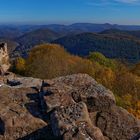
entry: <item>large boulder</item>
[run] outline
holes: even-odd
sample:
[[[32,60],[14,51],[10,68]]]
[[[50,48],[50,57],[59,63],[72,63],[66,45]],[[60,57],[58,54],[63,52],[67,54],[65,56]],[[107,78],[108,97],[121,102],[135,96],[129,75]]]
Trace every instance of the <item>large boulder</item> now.
[[[53,112],[51,116],[51,127],[52,125],[54,135],[58,136],[58,135],[63,137],[63,139],[86,139],[86,138],[98,140],[99,135],[99,139],[103,139],[102,134],[104,135],[104,139],[117,140],[129,140],[136,136],[140,131],[140,121],[138,120],[132,115],[125,110],[121,108],[116,106],[115,102],[115,98],[112,92],[96,82],[93,78],[85,74],[77,74],[75,75],[67,76],[45,81],[44,85],[41,89],[40,96],[44,98],[41,99],[46,108],[46,112]],[[87,115],[86,120],[81,114],[82,114]],[[77,107],[83,104],[83,108],[79,108]],[[77,112],[82,113],[77,115]],[[78,119],[75,117],[80,116]],[[88,109],[82,109],[86,107]],[[85,125],[81,127],[81,124]],[[80,119],[80,117],[83,118],[85,119]],[[98,134],[97,136],[96,138],[96,134]],[[74,123],[74,128],[73,126]]]
[[[111,107],[115,105],[115,98],[112,92],[96,82],[95,80],[86,74],[74,74],[76,75],[67,76],[54,79],[50,81],[51,80],[47,80],[44,82],[48,83],[49,86],[43,87],[43,92],[40,93],[43,94],[44,94],[44,101],[45,101],[47,106],[49,109],[49,111],[54,109],[57,106],[66,105],[72,102],[78,102],[82,101],[86,103],[87,106],[89,111],[96,111],[107,110]]]

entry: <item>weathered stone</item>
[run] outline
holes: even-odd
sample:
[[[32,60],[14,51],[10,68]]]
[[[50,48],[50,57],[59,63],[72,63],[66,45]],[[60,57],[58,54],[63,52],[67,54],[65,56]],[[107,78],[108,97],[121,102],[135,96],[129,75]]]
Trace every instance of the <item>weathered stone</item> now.
[[[7,49],[7,44],[5,43],[1,43],[0,46],[0,75],[4,75],[10,67],[9,58],[8,52]]]
[[[83,140],[87,139],[104,140],[104,138],[99,128],[96,127],[92,125],[91,121],[89,117],[88,111],[85,103],[81,102],[77,103],[71,104],[69,106],[61,107],[56,109],[51,115],[51,124],[54,135],[58,136],[63,135],[64,135],[63,139],[65,140],[70,139],[79,140],[77,139]]]
[[[105,136],[109,137],[112,140],[129,140],[133,138],[135,136],[140,132],[140,121],[136,119],[133,115],[129,114],[127,111],[122,108],[115,106],[113,108],[107,111],[101,112],[98,113],[96,117],[97,117],[96,120],[97,127],[99,127]]]
[[[86,103],[89,111],[96,111],[103,110],[107,110],[114,105],[115,105],[115,98],[112,92],[96,82],[95,80],[86,74],[77,74],[79,75],[74,75],[63,77],[57,78],[50,81],[48,80],[49,81],[45,81],[51,85],[48,87],[44,87],[43,92],[46,93],[46,94],[51,92],[52,94],[45,96],[45,99],[47,106],[51,106],[51,109],[53,109],[57,106],[68,104],[73,101],[78,102],[82,101]],[[60,99],[61,97],[61,101]]]
[[[34,89],[30,88],[15,88],[5,87],[5,86],[0,88],[0,131],[0,140],[15,140],[19,138],[21,138],[37,130],[46,126],[47,126],[47,123],[43,121],[43,120],[39,118],[40,114],[40,108],[39,108],[37,103],[33,101],[31,102],[29,97],[30,95],[34,97],[35,95],[35,97],[38,95],[36,91]]]
[[[46,104],[47,108],[47,112],[51,111],[57,107],[62,106],[66,106],[70,104],[74,103],[74,101],[69,93],[70,93],[71,88],[70,88],[67,86],[62,84],[60,85],[56,84],[58,85],[53,85],[49,87],[48,86],[46,91],[44,88],[43,92],[39,93],[42,94],[43,94],[43,100]]]
[[[116,140],[127,140],[131,139],[135,136],[140,132],[140,125],[139,121],[127,112],[127,111],[116,106],[115,102],[115,98],[112,92],[96,82],[94,79],[89,76],[85,74],[76,74],[78,75],[74,75],[62,77],[50,80],[46,80],[45,82],[49,84],[49,86],[43,88],[43,91],[45,95],[44,100],[47,106],[50,106],[50,110],[48,111],[56,109],[55,113],[52,118],[54,117],[56,121],[53,121],[56,123],[52,123],[52,127],[58,129],[53,129],[55,135],[62,135],[68,139],[75,139],[76,137],[73,138],[73,134],[71,132],[72,128],[71,127],[74,121],[74,120],[67,119],[67,118],[64,114],[63,116],[64,120],[62,122],[60,116],[63,114],[60,108],[61,108],[62,105],[64,109],[64,111],[66,106],[67,108],[65,112],[67,114],[69,111],[70,104],[79,104],[81,101],[85,103],[88,109],[90,117],[92,120],[92,126],[100,128],[105,137],[105,139]],[[79,138],[83,139],[81,136],[81,132],[78,125],[74,125],[74,130],[78,131],[76,136],[81,137]],[[84,129],[84,132],[88,133],[87,132],[86,130],[93,130],[91,129]],[[66,129],[70,127],[70,129],[67,133]],[[90,131],[93,132],[90,134],[94,134],[94,131]],[[67,122],[69,125],[64,124]],[[71,109],[73,113],[75,111]]]
[[[139,137],[140,127],[140,122],[132,115],[125,110],[121,108],[116,106],[114,97],[112,92],[108,90],[99,84],[92,78],[85,74],[79,74],[57,78],[50,80],[46,80],[42,82],[42,80],[29,77],[18,77],[11,74],[10,76],[6,76],[6,75],[2,77],[2,84],[3,84],[0,88],[0,97],[1,101],[0,104],[0,140],[12,140],[17,139],[23,137],[26,139],[41,139],[42,136],[48,140],[54,138],[58,139],[71,140],[83,140],[87,139],[92,140],[127,140],[136,139]],[[22,84],[12,87],[6,84],[7,79],[10,81],[15,80],[20,82]]]

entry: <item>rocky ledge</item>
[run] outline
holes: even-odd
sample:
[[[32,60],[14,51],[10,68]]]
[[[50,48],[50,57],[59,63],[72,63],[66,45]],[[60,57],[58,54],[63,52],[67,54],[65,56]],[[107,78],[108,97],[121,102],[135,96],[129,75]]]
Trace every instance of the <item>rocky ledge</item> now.
[[[1,98],[0,107],[0,139],[3,140],[37,140],[42,139],[51,140],[55,139],[74,140],[138,140],[140,135],[140,120],[136,119],[133,115],[129,114],[126,110],[117,106],[116,105],[114,96],[112,92],[96,82],[93,78],[85,74],[77,74],[75,75],[67,76],[54,79],[50,80],[43,80],[31,78],[10,76],[3,79],[3,83],[0,89],[0,100]]]

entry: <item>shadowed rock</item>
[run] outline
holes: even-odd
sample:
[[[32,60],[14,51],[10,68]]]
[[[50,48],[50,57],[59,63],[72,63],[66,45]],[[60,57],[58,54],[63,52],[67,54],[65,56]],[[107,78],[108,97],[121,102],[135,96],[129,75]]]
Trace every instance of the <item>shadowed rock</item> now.
[[[0,117],[0,135],[4,135],[5,131],[5,125],[2,119]]]

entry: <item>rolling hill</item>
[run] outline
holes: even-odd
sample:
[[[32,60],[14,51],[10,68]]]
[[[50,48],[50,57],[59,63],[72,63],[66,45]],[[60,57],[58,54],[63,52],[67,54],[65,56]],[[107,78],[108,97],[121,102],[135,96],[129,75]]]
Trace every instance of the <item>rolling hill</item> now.
[[[71,53],[76,55],[85,56],[89,55],[89,53],[95,51],[103,53],[106,57],[113,58],[124,59],[130,62],[135,63],[139,61],[140,59],[140,41],[133,38],[129,38],[117,36],[113,36],[101,34],[87,33],[83,33],[81,34],[75,35],[63,37],[52,42],[62,45],[65,49]]]
[[[52,41],[60,37],[62,37],[62,35],[50,30],[51,29],[39,29],[32,31],[25,34],[16,39],[16,43],[17,41],[20,45],[20,47],[18,47],[17,46],[16,51],[25,51],[29,50],[33,47],[38,44],[47,43]]]
[[[88,32],[101,32],[105,30],[115,29],[127,31],[140,30],[140,26],[132,25],[125,25],[111,24],[107,23],[103,24],[93,23],[76,23],[69,25],[53,24],[35,25],[0,25],[0,38],[7,38],[14,39],[19,37],[22,36],[27,33],[34,31],[38,29],[49,29],[53,31],[58,33],[67,35],[70,34]]]
[[[23,35],[23,32],[17,28],[13,27],[5,26],[0,26],[0,38],[13,39],[22,35]]]
[[[56,32],[64,32],[62,33],[76,32],[80,33],[85,32],[101,32],[105,30],[113,29],[124,30],[129,31],[140,30],[140,26],[132,25],[124,25],[112,24],[106,23],[102,24],[92,23],[73,23],[75,24],[67,25],[54,24],[39,26],[41,27],[50,29]]]
[[[110,30],[105,30],[100,33],[101,34],[113,36],[115,36],[118,37],[116,36],[128,38],[140,39],[140,30],[134,31],[130,31],[115,29],[108,29]]]

